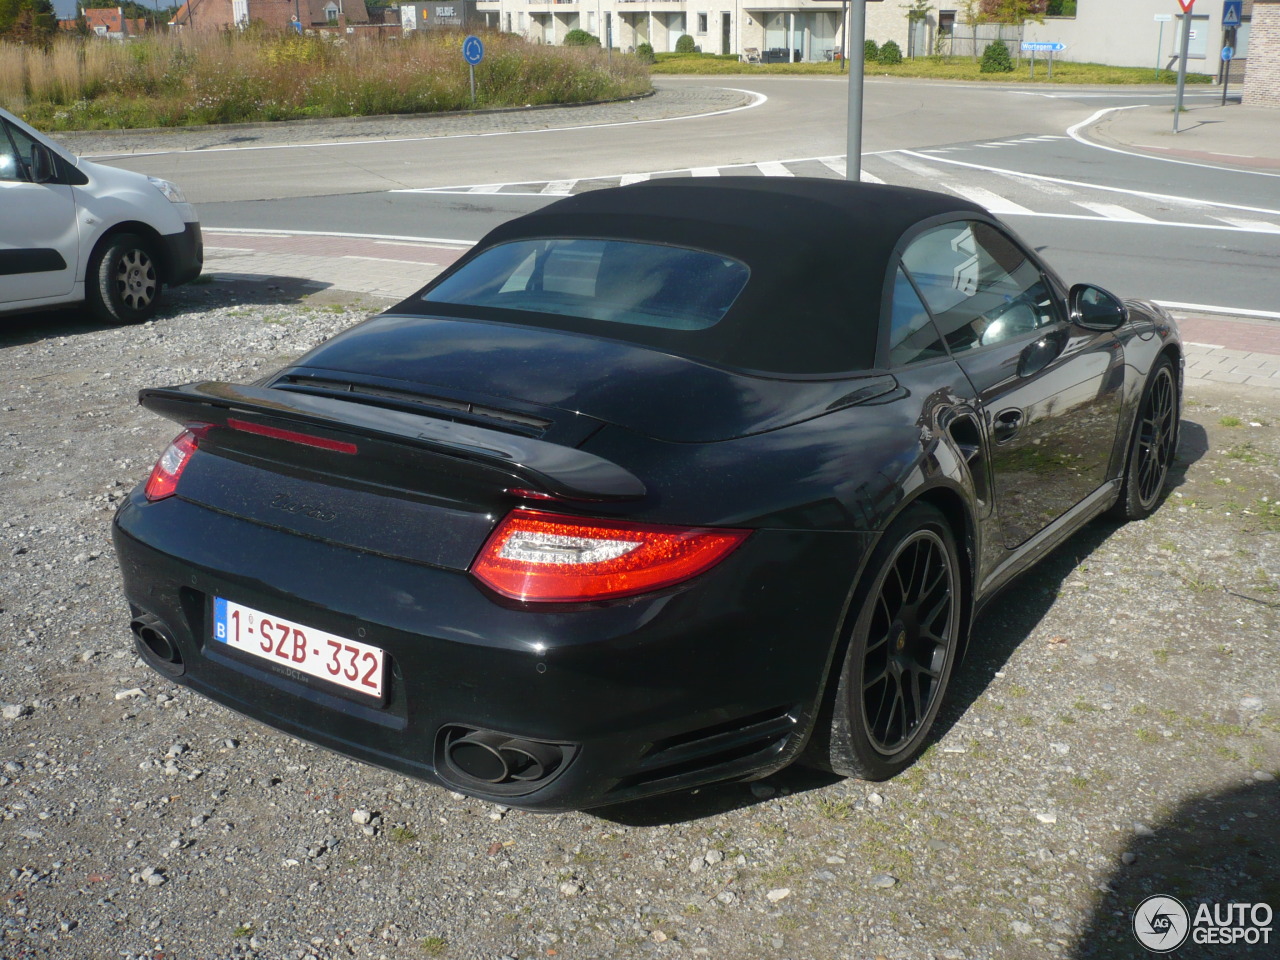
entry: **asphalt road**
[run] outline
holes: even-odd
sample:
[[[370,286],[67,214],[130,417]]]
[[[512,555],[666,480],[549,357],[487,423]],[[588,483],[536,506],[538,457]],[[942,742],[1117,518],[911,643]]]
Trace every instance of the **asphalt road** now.
[[[1089,280],[1130,296],[1264,314],[1275,313],[1275,271],[1280,265],[1280,179],[1271,174],[1167,161],[1101,149],[1071,132],[1101,108],[1172,101],[1170,88],[1072,89],[869,79],[865,93],[863,179],[957,192],[1003,215],[1070,282]],[[743,107],[692,118],[634,123],[621,108],[613,122],[588,126],[504,129],[502,117],[464,134],[326,143],[323,124],[307,130],[308,143],[148,154],[111,161],[178,181],[197,204],[207,227],[262,228],[474,240],[494,225],[570,193],[645,175],[842,175],[848,83],[843,78],[731,77],[659,80],[670,88],[730,87],[743,92]]]

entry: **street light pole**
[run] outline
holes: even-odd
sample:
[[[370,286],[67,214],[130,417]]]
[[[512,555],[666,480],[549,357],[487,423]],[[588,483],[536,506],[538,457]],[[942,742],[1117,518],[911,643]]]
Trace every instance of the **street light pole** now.
[[[862,130],[864,62],[862,51],[865,41],[866,0],[850,0],[848,35],[849,84],[847,126],[846,180],[860,181]]]

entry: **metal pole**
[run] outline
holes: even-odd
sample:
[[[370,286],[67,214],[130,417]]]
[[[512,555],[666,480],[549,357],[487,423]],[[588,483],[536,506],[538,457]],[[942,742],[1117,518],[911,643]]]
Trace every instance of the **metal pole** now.
[[[864,62],[862,52],[865,41],[865,0],[851,0],[849,13],[850,57],[847,131],[846,180],[860,181],[862,130]]]
[[[1182,107],[1187,68],[1192,19],[1191,13],[1187,12],[1183,16],[1181,47],[1181,54],[1178,73],[1175,103],[1173,131],[1178,134],[1180,115]]]
[[[1160,64],[1162,53],[1163,20],[1159,26],[1159,31],[1157,49],[1157,57],[1155,69],[1155,79],[1158,83],[1160,76]]]

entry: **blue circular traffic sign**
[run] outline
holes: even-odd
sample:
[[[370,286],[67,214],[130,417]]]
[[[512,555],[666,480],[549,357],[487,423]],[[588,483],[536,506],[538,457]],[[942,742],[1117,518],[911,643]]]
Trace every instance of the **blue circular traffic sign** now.
[[[465,61],[472,66],[479,64],[483,58],[484,52],[484,46],[480,38],[474,35],[470,35],[465,38],[462,47],[462,53]]]
[[[1233,47],[1228,45],[1223,47],[1221,51],[1221,59],[1225,62],[1232,60],[1234,53]]]

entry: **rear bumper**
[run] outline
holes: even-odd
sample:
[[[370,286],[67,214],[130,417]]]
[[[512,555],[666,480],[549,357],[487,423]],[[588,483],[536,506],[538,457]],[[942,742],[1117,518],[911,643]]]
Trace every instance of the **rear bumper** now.
[[[198,222],[186,222],[183,233],[162,236],[160,240],[163,246],[161,253],[164,262],[167,266],[166,281],[169,285],[180,285],[195,279],[201,272],[203,265],[203,244],[201,228]]]
[[[759,531],[737,553],[681,591],[593,607],[537,609],[495,600],[465,574],[318,542],[173,499],[148,504],[136,491],[118,514],[112,531],[133,616],[151,615],[167,626],[184,666],[176,681],[257,720],[352,757],[505,804],[543,811],[582,809],[722,780],[760,777],[794,760],[805,744],[852,578],[868,539],[860,535]],[[388,693],[381,708],[358,703],[262,663],[228,657],[208,636],[209,605],[215,595],[384,649],[389,659]],[[443,743],[459,726],[563,746],[566,761],[545,783],[487,786],[461,780],[442,758]]]

